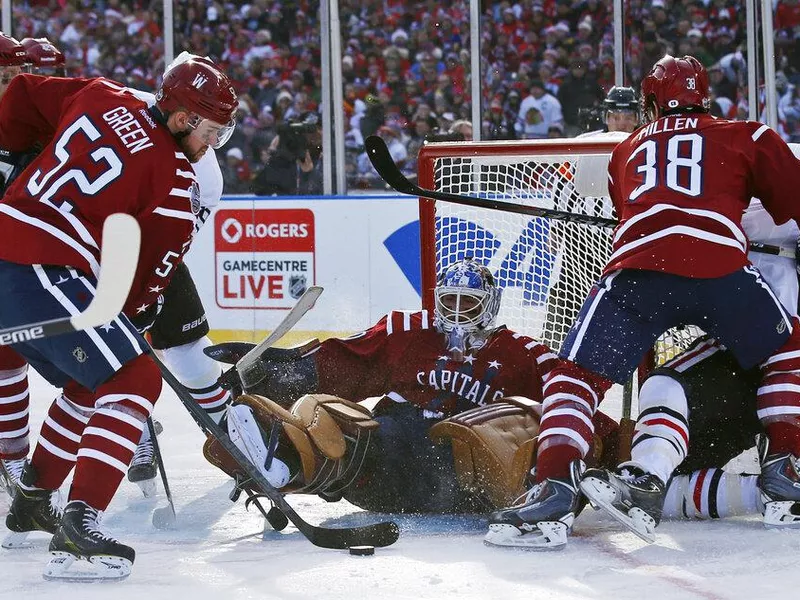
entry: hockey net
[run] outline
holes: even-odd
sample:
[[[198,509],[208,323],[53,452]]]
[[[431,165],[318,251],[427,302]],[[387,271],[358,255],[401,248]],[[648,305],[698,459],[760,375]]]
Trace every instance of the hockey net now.
[[[426,308],[433,308],[433,292],[438,274],[453,262],[471,256],[490,268],[504,292],[498,321],[514,330],[541,340],[557,352],[593,283],[597,280],[610,253],[612,229],[606,226],[568,222],[466,206],[448,202],[420,199],[423,302]],[[607,163],[618,139],[579,138],[567,140],[534,140],[507,142],[466,142],[426,144],[419,155],[419,186],[451,193],[469,195],[605,218],[613,217],[612,203],[607,194]],[[669,331],[655,344],[655,364],[661,364],[681,352],[700,333],[694,327]]]

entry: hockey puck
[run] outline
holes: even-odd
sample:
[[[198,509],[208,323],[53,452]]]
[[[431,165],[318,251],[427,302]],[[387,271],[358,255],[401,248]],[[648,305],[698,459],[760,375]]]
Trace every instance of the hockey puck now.
[[[349,554],[357,556],[369,556],[374,555],[375,551],[375,546],[364,546],[353,546],[349,548]]]

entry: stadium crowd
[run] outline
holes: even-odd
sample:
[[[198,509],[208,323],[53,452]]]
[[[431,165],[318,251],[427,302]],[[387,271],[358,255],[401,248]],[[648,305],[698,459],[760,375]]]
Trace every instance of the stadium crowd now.
[[[316,116],[321,97],[319,2],[264,0],[241,1],[185,0],[175,3],[175,49],[209,56],[225,66],[241,97],[234,137],[220,153],[227,193],[321,193],[319,120]],[[433,134],[471,138],[471,99],[469,3],[465,0],[340,0],[340,10],[348,182],[351,187],[370,187],[379,183],[363,151],[363,139],[374,132],[385,138],[395,160],[408,172],[416,172],[416,155],[423,141]],[[614,80],[612,17],[608,2],[601,0],[507,0],[482,3],[481,44],[482,138],[491,140],[572,136],[579,132]],[[14,37],[49,37],[66,55],[68,73],[73,76],[103,75],[140,89],[154,90],[164,67],[161,0],[29,0],[13,2]],[[716,113],[734,119],[748,115],[744,0],[625,0],[627,84],[636,86],[654,62],[666,53],[697,56],[710,70]],[[788,140],[800,142],[800,0],[775,0],[775,45],[781,134]]]

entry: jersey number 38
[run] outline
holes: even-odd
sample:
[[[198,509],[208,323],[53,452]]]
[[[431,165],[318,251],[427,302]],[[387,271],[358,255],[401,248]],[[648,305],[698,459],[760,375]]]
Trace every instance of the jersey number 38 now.
[[[666,141],[647,140],[632,153],[628,161],[629,165],[638,159],[644,161],[635,170],[643,176],[643,182],[631,192],[628,201],[633,203],[641,195],[659,186],[665,186],[671,190],[693,197],[700,196],[702,189],[702,165],[704,140],[702,136],[696,133],[673,135]],[[659,169],[659,144],[666,144],[666,160],[663,168]]]

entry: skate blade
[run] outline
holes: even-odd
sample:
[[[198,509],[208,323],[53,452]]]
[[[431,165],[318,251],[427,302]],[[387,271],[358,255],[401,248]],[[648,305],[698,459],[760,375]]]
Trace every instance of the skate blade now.
[[[593,508],[601,509],[643,540],[649,543],[654,543],[656,539],[654,531],[656,524],[653,518],[640,508],[634,506],[626,514],[612,505],[616,493],[607,483],[597,478],[589,476],[583,479],[580,484],[580,489],[589,500]]]
[[[765,503],[764,512],[764,526],[769,529],[796,529],[800,528],[800,502],[790,501],[770,501]]]
[[[489,530],[484,538],[484,544],[490,546],[514,548],[535,551],[559,551],[566,548],[568,528],[564,523],[557,521],[547,521],[532,525],[530,532],[524,532],[512,524],[495,523],[489,525]]]
[[[10,532],[3,540],[0,545],[3,549],[12,550],[28,549],[34,547],[36,544],[34,540],[29,539],[29,532]]]
[[[153,478],[134,482],[140,489],[142,493],[145,498],[154,498],[157,494],[157,479]]]
[[[110,582],[123,580],[130,575],[132,565],[131,561],[121,557],[102,555],[93,556],[87,559],[80,559],[69,553],[61,551],[51,551],[51,559],[43,573],[43,579],[50,581],[77,582]],[[80,566],[80,570],[73,570],[69,569],[77,562]]]

